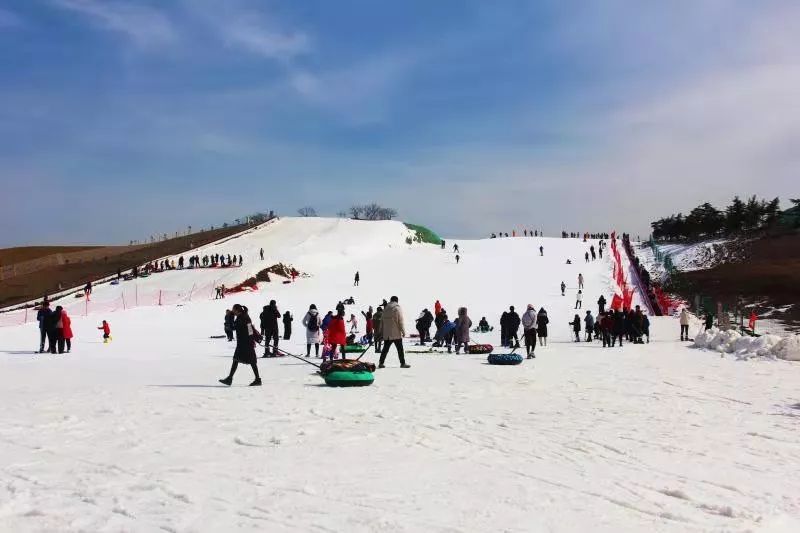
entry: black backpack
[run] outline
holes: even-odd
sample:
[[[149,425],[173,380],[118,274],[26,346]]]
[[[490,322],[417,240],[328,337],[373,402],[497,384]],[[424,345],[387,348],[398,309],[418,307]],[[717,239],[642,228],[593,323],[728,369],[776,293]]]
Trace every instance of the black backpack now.
[[[319,330],[319,322],[318,315],[311,315],[308,321],[308,329],[315,332]]]

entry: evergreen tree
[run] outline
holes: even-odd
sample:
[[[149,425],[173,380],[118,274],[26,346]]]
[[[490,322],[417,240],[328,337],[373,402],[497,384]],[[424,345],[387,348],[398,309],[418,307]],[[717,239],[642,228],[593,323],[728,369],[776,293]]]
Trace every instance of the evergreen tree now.
[[[745,209],[745,205],[738,196],[735,196],[731,204],[726,208],[725,215],[725,229],[727,233],[733,233],[742,230],[744,221]]]
[[[780,215],[780,201],[778,196],[764,206],[764,213],[763,218],[764,226],[767,228],[773,227],[776,223]]]
[[[743,225],[746,230],[753,230],[761,228],[764,212],[764,201],[759,201],[754,194],[747,202],[745,206]]]

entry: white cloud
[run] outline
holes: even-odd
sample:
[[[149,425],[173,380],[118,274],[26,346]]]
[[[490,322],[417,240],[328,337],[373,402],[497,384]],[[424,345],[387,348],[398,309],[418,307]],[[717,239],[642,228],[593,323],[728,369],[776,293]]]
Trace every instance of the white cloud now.
[[[284,31],[268,27],[265,22],[256,20],[251,16],[229,21],[220,27],[224,41],[231,46],[236,46],[265,58],[283,60],[289,60],[296,56],[309,51],[310,47],[309,37],[304,33],[296,31]]]
[[[58,7],[78,13],[90,19],[94,24],[103,29],[123,34],[137,45],[143,48],[155,47],[173,42],[177,39],[177,31],[167,16],[157,9],[131,2],[90,0],[53,0],[54,4]]]

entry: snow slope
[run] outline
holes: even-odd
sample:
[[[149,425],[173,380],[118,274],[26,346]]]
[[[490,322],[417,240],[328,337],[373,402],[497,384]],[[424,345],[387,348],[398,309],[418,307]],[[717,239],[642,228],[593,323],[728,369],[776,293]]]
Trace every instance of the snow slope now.
[[[101,315],[73,316],[74,350],[69,356],[31,355],[39,336],[34,324],[0,329],[0,370],[5,379],[0,394],[0,531],[638,531],[797,531],[800,526],[800,449],[794,421],[800,416],[799,380],[796,363],[774,360],[747,360],[690,349],[677,341],[677,322],[670,318],[654,319],[652,344],[603,350],[598,344],[567,343],[578,271],[586,276],[586,308],[611,286],[609,262],[581,263],[586,244],[577,240],[528,238],[460,241],[462,262],[456,266],[452,252],[428,245],[407,245],[402,224],[287,218],[247,236],[240,246],[247,270],[262,243],[270,256],[265,264],[286,260],[311,275],[292,284],[263,284],[260,291],[214,302],[206,297],[175,305],[142,307]],[[358,303],[347,310],[353,313],[398,294],[409,331],[418,312],[439,298],[449,311],[466,304],[475,322],[485,314],[493,325],[507,304],[545,306],[551,317],[551,343],[519,367],[492,367],[481,356],[409,354],[410,370],[400,370],[393,352],[371,388],[346,390],[325,388],[310,365],[287,358],[259,360],[264,387],[249,389],[250,369],[241,367],[230,390],[215,383],[228,372],[233,345],[208,336],[221,334],[223,309],[239,301],[257,312],[271,298],[295,314],[295,333],[283,346],[300,353],[305,338],[298,321],[311,302],[326,310],[352,294]],[[185,290],[207,273],[183,271],[164,275],[174,289]],[[103,346],[96,328],[102,318],[110,320],[114,341]],[[351,287],[354,271],[361,271],[361,287]],[[570,287],[563,298],[557,286],[563,278]],[[497,343],[496,333],[475,338]]]

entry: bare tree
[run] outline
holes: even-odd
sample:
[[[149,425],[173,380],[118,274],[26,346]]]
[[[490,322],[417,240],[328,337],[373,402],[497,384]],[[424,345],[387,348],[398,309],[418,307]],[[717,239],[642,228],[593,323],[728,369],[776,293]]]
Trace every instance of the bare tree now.
[[[374,202],[373,203],[360,206],[354,206],[350,208],[350,214],[354,217],[352,218],[367,220],[390,220],[396,217],[397,213],[395,209],[384,207]]]
[[[298,214],[303,217],[316,217],[318,216],[316,211],[313,207],[307,206],[303,207],[302,207],[297,210]]]
[[[361,206],[355,205],[350,207],[348,211],[351,217],[352,218],[358,220],[362,218],[363,211],[363,207]]]

